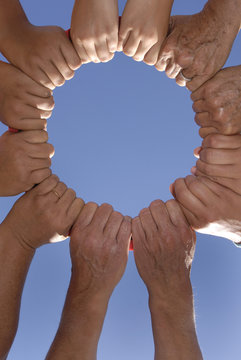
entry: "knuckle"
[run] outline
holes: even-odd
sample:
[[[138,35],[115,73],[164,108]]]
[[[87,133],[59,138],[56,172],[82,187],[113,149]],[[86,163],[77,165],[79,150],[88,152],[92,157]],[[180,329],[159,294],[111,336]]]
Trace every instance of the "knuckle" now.
[[[221,124],[220,126],[222,134],[227,135],[232,135],[234,131],[232,123],[233,122],[227,121],[226,122]]]
[[[219,135],[215,134],[211,134],[207,135],[203,141],[203,146],[204,146],[212,148],[217,148],[219,143],[220,143],[219,139]]]

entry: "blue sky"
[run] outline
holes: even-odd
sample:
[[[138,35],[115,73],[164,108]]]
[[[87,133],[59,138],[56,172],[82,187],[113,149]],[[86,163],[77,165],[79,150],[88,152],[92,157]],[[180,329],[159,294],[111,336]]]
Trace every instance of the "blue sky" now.
[[[192,150],[200,144],[198,129],[193,120],[194,116],[188,90],[178,87],[175,82],[143,63],[137,63],[122,54],[117,54],[113,61],[107,64],[90,64],[82,67],[77,73],[74,79],[55,91],[56,107],[48,125],[49,137],[55,147],[56,153],[53,162],[53,171],[86,201],[109,202],[119,211],[133,217],[153,200],[159,198],[166,200],[170,198],[169,184],[178,177],[188,174],[195,161]],[[240,304],[241,298],[240,275],[241,251],[227,240],[198,234],[196,254],[192,272],[192,282],[194,290],[198,336],[205,360],[237,360],[241,358],[240,328],[241,320]],[[18,333],[9,356],[9,360],[42,360],[47,352],[57,329],[70,277],[70,262],[68,250],[68,241],[60,244],[44,246],[37,252],[29,273],[24,292]],[[108,360],[138,359],[144,360],[153,358],[153,344],[150,319],[147,303],[147,292],[137,273],[131,252],[127,269],[123,279],[115,291],[111,300],[99,346],[98,358]],[[70,23],[73,0],[65,1],[49,0],[36,1],[22,0],[23,6],[32,23],[39,25],[55,24],[67,29]],[[176,0],[173,9],[174,14],[189,14],[200,11],[205,1],[184,1]],[[240,54],[241,40],[240,35],[236,41],[228,62],[228,66],[240,64]],[[15,201],[15,198],[1,198],[1,215],[3,219]],[[120,7],[123,8],[124,1],[120,1]],[[2,132],[6,129],[1,125]]]

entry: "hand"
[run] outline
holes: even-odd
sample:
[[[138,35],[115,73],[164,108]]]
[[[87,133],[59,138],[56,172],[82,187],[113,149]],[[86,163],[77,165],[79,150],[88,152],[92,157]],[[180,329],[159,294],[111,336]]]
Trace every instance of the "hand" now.
[[[19,242],[23,246],[35,249],[45,244],[62,241],[68,237],[70,230],[79,214],[82,208],[84,203],[82,199],[76,198],[75,192],[67,187],[62,181],[61,183],[56,175],[51,175],[40,184],[26,193],[16,201],[14,205],[2,224],[2,225],[8,229]]]
[[[132,225],[134,252],[135,259],[138,271],[148,290],[150,296],[157,296],[167,304],[170,304],[174,301],[179,301],[181,296],[188,296],[192,293],[189,275],[194,254],[196,238],[194,231],[190,228],[180,207],[176,201],[170,199],[165,205],[161,200],[157,200],[151,203],[150,207],[142,210],[137,218],[133,220]]]
[[[71,38],[82,63],[94,62],[94,63],[111,61],[117,49],[119,20],[118,13],[118,0],[76,0],[73,11],[71,25]]]
[[[48,135],[46,131],[42,130],[35,130],[31,131],[25,131],[17,133],[5,132],[0,138],[0,170],[1,174],[0,179],[0,196],[12,196],[31,189],[34,185],[39,183],[50,176],[51,172],[50,168],[51,164],[51,158],[54,153],[54,149],[52,145],[47,143],[48,139]]]
[[[0,87],[0,120],[6,125],[13,128],[21,130],[35,130],[46,129],[47,120],[52,114],[52,111],[54,107],[54,99],[50,90],[37,83],[14,66],[0,61],[0,76],[1,80]]]
[[[35,81],[52,90],[57,86],[61,86],[68,80],[74,76],[74,70],[80,67],[81,62],[73,46],[67,37],[65,32],[62,28],[54,26],[34,26],[27,22],[22,22],[20,26],[18,23],[17,29],[13,29],[12,33],[8,35],[7,41],[8,47],[4,48],[2,52],[5,57],[14,65],[20,69]]]
[[[197,338],[195,328],[194,310],[193,301],[192,288],[190,280],[190,271],[195,249],[196,238],[194,233],[187,222],[183,213],[177,202],[173,200],[168,200],[165,205],[161,200],[157,200],[152,203],[148,209],[144,209],[140,212],[139,217],[134,219],[132,225],[135,261],[140,275],[146,285],[149,292],[149,306],[151,315],[153,334],[155,346],[155,360],[160,359],[180,359],[201,360],[202,357]]]
[[[77,282],[76,289],[88,298],[93,296],[103,294],[103,297],[109,299],[113,290],[120,280],[125,270],[128,258],[130,237],[131,235],[131,221],[129,217],[124,217],[119,213],[114,211],[110,205],[104,204],[99,207],[94,203],[87,203],[81,213],[73,228],[71,233],[70,250],[72,262],[72,281]]]
[[[173,0],[153,0],[149,1],[141,0],[128,0],[122,16],[119,33],[118,51],[123,51],[128,56],[133,57],[134,60],[139,61],[143,61],[150,65],[154,65],[157,61],[157,60],[161,45],[167,34],[170,16]]]
[[[234,67],[226,68],[218,72],[215,76],[200,87],[199,89],[192,93],[191,98],[194,101],[193,108],[196,113],[195,120],[198,125],[202,127],[199,132],[201,137],[205,137],[208,132],[218,132],[225,135],[233,135],[241,132],[241,109],[240,105],[241,101],[241,66],[236,66]]]
[[[218,183],[230,189],[240,195],[241,195],[241,135],[228,136],[217,134],[212,134],[205,137],[202,143],[202,146],[194,150],[194,154],[199,159],[196,164],[196,166],[192,168],[191,172],[197,176],[205,176]]]
[[[172,194],[179,203],[191,227],[198,232],[226,238],[238,243],[241,242],[241,196],[229,189],[217,183],[212,181],[206,177],[187,176],[186,178],[177,179],[170,187]]]
[[[169,35],[163,45],[156,66],[157,70],[161,71],[165,71],[169,78],[176,78],[177,85],[186,86],[189,90],[194,91],[219,71],[225,63],[229,55],[235,38],[238,33],[240,25],[240,12],[237,8],[236,1],[230,0],[226,0],[221,2],[217,0],[210,0],[200,13],[188,16],[175,16],[171,18]],[[186,78],[192,79],[192,81],[186,83],[180,73],[180,70]]]

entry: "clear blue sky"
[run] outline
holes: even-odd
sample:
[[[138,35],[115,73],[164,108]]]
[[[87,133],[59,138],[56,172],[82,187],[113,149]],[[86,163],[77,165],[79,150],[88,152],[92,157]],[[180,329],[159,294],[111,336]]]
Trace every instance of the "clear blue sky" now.
[[[118,210],[133,217],[153,200],[159,198],[166,200],[170,198],[169,184],[178,177],[188,174],[195,161],[192,153],[194,148],[200,144],[198,129],[193,120],[194,116],[188,90],[179,87],[165,76],[142,63],[137,63],[122,54],[118,54],[113,61],[107,64],[89,65],[82,67],[77,73],[74,79],[55,91],[56,108],[48,126],[50,141],[54,144],[56,152],[53,162],[53,171],[87,201],[109,202]],[[198,336],[205,360],[241,360],[241,344],[240,340],[241,322],[241,288],[240,284],[241,264],[241,252],[227,240],[198,234],[196,254],[192,272],[192,282],[194,289]],[[57,329],[65,297],[70,275],[70,262],[68,250],[68,241],[60,244],[42,247],[37,253],[31,267],[24,291],[19,328],[17,336],[9,356],[9,360],[43,360]],[[137,274],[132,253],[130,255],[127,271],[112,297],[99,346],[98,358],[106,360],[128,360],[132,359],[145,360],[153,358],[153,344],[146,289]],[[57,24],[65,28],[69,28],[73,1],[45,0],[40,1],[22,0],[23,5],[30,19],[34,24],[43,25]],[[199,11],[205,3],[201,0],[191,1],[176,0],[173,10],[174,14],[189,14]],[[240,53],[241,39],[239,35],[227,65],[240,65]],[[14,198],[1,198],[1,217],[4,218],[14,202]],[[125,1],[120,1],[121,10]],[[5,131],[5,127],[1,125],[1,130]]]

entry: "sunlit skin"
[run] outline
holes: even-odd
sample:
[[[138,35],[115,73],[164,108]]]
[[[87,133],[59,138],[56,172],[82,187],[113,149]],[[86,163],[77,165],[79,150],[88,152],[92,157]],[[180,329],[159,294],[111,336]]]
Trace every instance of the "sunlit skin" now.
[[[72,16],[71,25],[71,38],[75,48],[83,64],[90,62],[94,62],[94,63],[111,61],[117,49],[118,39],[119,18],[118,9],[118,0],[75,0]]]
[[[0,226],[0,264],[1,268],[0,277],[0,359],[6,359],[17,330],[21,298],[23,288],[30,264],[34,256],[36,249],[44,244],[65,239],[67,235],[83,207],[84,203],[82,199],[77,199],[73,190],[67,188],[65,184],[59,181],[58,176],[52,175],[50,177],[21,197],[14,205],[5,219]],[[61,198],[57,197],[53,190],[57,191]]]
[[[199,89],[192,93],[191,98],[193,101],[193,109],[196,113],[195,118],[196,123],[201,127],[199,132],[201,137],[205,137],[209,133],[215,132],[226,135],[233,135],[241,132],[241,66],[235,66],[226,68],[218,72],[215,76],[200,87]]]
[[[81,62],[71,42],[67,37],[65,32],[62,28],[55,26],[34,26],[28,20],[18,0],[0,0],[0,51],[11,63],[20,69],[35,81],[52,90],[57,86],[62,86],[66,80],[73,78],[75,70],[81,66]]]
[[[190,272],[195,250],[196,240],[195,233],[190,227],[180,207],[176,201],[172,200],[164,203],[160,200],[156,200],[147,208],[142,210],[137,218],[132,221],[132,228],[135,260],[138,271],[147,288],[149,296],[149,305],[152,321],[152,325],[155,347],[155,360],[169,360],[184,359],[195,360],[202,359],[202,355],[198,343],[195,328],[194,312],[192,288],[190,280]]]
[[[128,56],[133,57],[134,60],[139,61],[143,61],[150,65],[154,65],[157,61],[161,45],[167,34],[168,30],[170,16],[173,0],[128,0],[122,15],[119,33],[118,51],[123,51]]]
[[[111,205],[104,204],[99,207],[96,203],[87,203],[75,223],[71,233],[70,248],[70,252],[72,263],[72,274],[60,324],[58,331],[46,359],[68,359],[96,360],[97,347],[109,300],[114,289],[119,282],[123,275],[127,264],[129,247],[131,232],[131,218],[122,216],[120,213],[114,211]]]
[[[156,67],[160,71],[165,71],[168,77],[176,80],[177,84],[181,86],[185,86],[193,92],[218,72],[224,65],[228,57],[235,39],[240,28],[241,16],[241,0],[209,0],[201,12],[193,15],[183,16],[174,16],[171,18],[169,34],[161,49]],[[186,82],[181,75],[180,70],[184,76],[192,81]]]
[[[194,150],[194,154],[198,159],[196,166],[192,168],[192,173],[197,176],[205,176],[218,183],[230,189],[240,195],[241,195],[241,135],[228,136],[217,134],[210,134],[203,140],[202,145]]]
[[[169,187],[174,197],[179,203],[189,223],[193,229],[199,232],[225,238],[237,243],[241,243],[241,196],[237,193],[228,188],[217,183],[204,176],[186,176],[188,177],[178,179]]]
[[[50,165],[51,167],[51,158],[54,153],[54,148],[51,144],[47,143],[48,139],[48,133],[43,130],[34,130],[30,131],[25,131],[17,133],[12,133],[8,131],[2,134],[0,138],[0,196],[11,196],[19,194],[32,188],[36,184],[38,184],[51,175]]]
[[[1,61],[0,62],[0,76],[1,80],[0,87],[0,120],[9,127],[21,130],[36,130],[45,129],[46,125],[46,120],[52,115],[52,111],[54,107],[54,100],[52,95],[52,91],[37,83],[21,71],[14,66]]]

